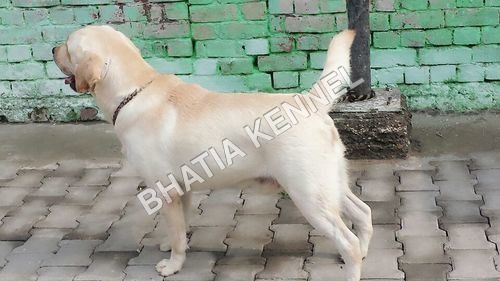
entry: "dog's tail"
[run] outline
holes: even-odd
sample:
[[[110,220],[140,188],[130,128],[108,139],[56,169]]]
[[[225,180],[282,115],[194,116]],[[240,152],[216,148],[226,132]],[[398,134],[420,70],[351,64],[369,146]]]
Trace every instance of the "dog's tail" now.
[[[326,86],[333,86],[331,85],[324,85],[328,80],[331,81],[330,77],[336,77],[340,82],[344,88],[348,88],[350,85],[350,61],[351,47],[355,37],[355,30],[346,29],[333,37],[329,45],[325,65],[319,81],[315,85],[308,96],[313,95],[317,95],[320,88],[324,91]],[[329,111],[334,104],[345,98],[345,90],[342,94],[335,95],[329,94],[330,101],[329,106],[323,106],[324,110]],[[323,83],[323,87],[319,87],[318,83]],[[321,79],[323,78],[329,78],[327,79]]]

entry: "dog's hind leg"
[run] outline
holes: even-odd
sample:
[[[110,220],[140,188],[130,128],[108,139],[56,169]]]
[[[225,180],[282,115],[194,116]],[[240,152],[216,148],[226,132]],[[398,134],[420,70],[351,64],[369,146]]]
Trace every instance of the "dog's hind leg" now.
[[[355,229],[357,235],[360,241],[361,252],[363,257],[367,256],[369,245],[373,232],[372,220],[371,211],[370,207],[349,190],[350,191],[346,191],[346,195],[343,199],[343,212],[346,217],[353,222]]]
[[[159,262],[156,266],[156,270],[163,276],[168,276],[180,271],[186,258],[187,243],[186,230],[186,222],[184,217],[183,204],[181,198],[179,196],[172,198],[172,203],[165,203],[161,210],[162,219],[167,219],[167,230],[171,248],[171,254],[170,259],[165,259]]]

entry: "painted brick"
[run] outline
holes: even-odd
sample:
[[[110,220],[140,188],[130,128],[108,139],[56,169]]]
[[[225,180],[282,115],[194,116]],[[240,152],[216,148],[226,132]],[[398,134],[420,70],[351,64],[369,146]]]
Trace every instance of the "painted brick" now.
[[[50,24],[49,17],[49,13],[48,9],[45,9],[39,8],[37,9],[29,10],[25,10],[23,14],[27,25],[48,25]]]
[[[485,6],[492,6],[499,7],[500,5],[500,1],[498,0],[486,0],[485,2]]]
[[[253,62],[252,58],[229,58],[225,59],[221,59],[219,62],[220,68],[222,74],[245,74],[252,73],[253,71]]]
[[[485,67],[485,79],[488,80],[500,80],[500,63],[496,63],[494,64],[490,64]]]
[[[41,41],[42,37],[39,29],[32,27],[31,28],[25,27],[0,27],[0,34],[2,34],[2,44],[30,44]]]
[[[44,67],[42,63],[27,62],[29,63],[5,64],[0,64],[0,80],[31,80],[44,78],[45,74]]]
[[[336,26],[336,30],[339,31],[343,30],[348,28],[348,19],[347,14],[338,14],[336,15],[335,16]]]
[[[397,32],[391,31],[387,32],[373,32],[373,46],[377,48],[397,48],[400,44],[400,36]]]
[[[282,52],[291,52],[293,48],[294,44],[294,42],[293,38],[289,37],[273,37],[269,39],[270,47],[270,51],[273,52],[277,53]]]
[[[396,29],[408,29],[431,28],[438,28],[444,24],[444,15],[442,11],[434,10],[429,10],[427,11],[419,11],[404,13],[396,13],[390,15],[390,20],[391,28]]]
[[[483,27],[482,30],[482,42],[488,44],[496,44],[500,43],[500,26],[494,26],[489,27]]]
[[[376,50],[371,50],[371,63],[373,68],[389,67],[401,65],[408,66],[416,65],[416,50],[408,48],[398,49]]]
[[[293,0],[270,0],[268,1],[269,9],[269,13],[272,14],[292,14],[294,10],[293,9]]]
[[[198,56],[207,57],[241,57],[245,55],[244,47],[243,43],[238,41],[232,40],[211,40],[207,41],[199,41],[195,43],[195,49]]]
[[[99,21],[105,23],[123,22],[125,21],[125,17],[123,9],[122,10],[120,6],[114,5],[108,5],[104,6],[100,6],[99,9]]]
[[[77,6],[88,5],[109,4],[113,4],[113,0],[61,0],[61,4],[64,5],[73,5]]]
[[[425,46],[426,40],[426,35],[425,31],[402,31],[401,34],[401,45],[407,47],[421,47]]]
[[[172,40],[167,43],[167,52],[168,56],[175,57],[182,57],[191,56],[193,53],[193,48],[191,39],[174,39],[176,40]]]
[[[75,19],[74,13],[72,9],[62,8],[51,8],[49,12],[51,22],[54,24],[70,24],[74,22],[74,17]]]
[[[407,67],[404,72],[405,74],[405,83],[408,84],[428,84],[430,79],[430,68],[426,66],[422,66],[424,67]]]
[[[185,59],[178,58],[174,60],[170,61],[162,58],[151,58],[146,61],[151,64],[157,71],[164,73],[186,74],[190,74],[193,70],[192,67],[192,63],[191,59]]]
[[[264,71],[277,71],[296,70],[307,69],[307,55],[304,53],[297,52],[289,54],[272,54],[268,56],[258,56],[258,66],[259,70]]]
[[[11,93],[11,89],[10,82],[4,81],[0,81],[0,94],[3,95],[7,95]]]
[[[482,7],[484,2],[483,0],[457,0],[457,7]]]
[[[190,17],[191,21],[196,22],[219,22],[231,20],[236,20],[238,15],[238,10],[236,4],[226,4],[228,5],[214,4],[216,5],[196,6],[190,6]]]
[[[42,34],[44,41],[49,42],[61,42],[66,40],[69,34],[78,29],[79,29],[79,27],[73,26],[59,26],[56,25],[52,26],[44,26],[42,29]]]
[[[189,3],[195,5],[206,4],[210,4],[215,0],[189,0]]]
[[[262,89],[262,91],[271,91],[273,90],[272,85],[272,79],[270,74],[264,73],[256,73],[249,75],[245,76],[245,83],[250,90],[258,90]]]
[[[251,3],[246,3],[241,5],[241,11],[243,15],[244,18],[248,20],[259,20],[266,19],[267,8],[266,3],[267,2],[255,2]]]
[[[429,44],[438,46],[451,45],[452,43],[452,31],[447,29],[437,29],[433,30],[427,30],[426,33],[427,41]]]
[[[393,68],[379,69],[374,71],[375,73],[374,75],[379,84],[386,85],[394,85],[399,84],[404,82],[404,70],[399,67],[395,67],[397,68]]]
[[[473,47],[472,52],[472,60],[475,62],[499,62],[500,60],[500,45],[484,45],[482,46],[477,46]]]
[[[315,35],[304,35],[306,36],[301,36],[296,39],[297,43],[297,49],[302,50],[316,50],[320,49],[320,41],[319,36]]]
[[[457,81],[462,82],[472,82],[483,81],[485,76],[485,70],[482,66],[478,65],[469,64],[467,65],[459,65],[457,68]]]
[[[45,65],[46,73],[47,73],[47,77],[53,79],[58,79],[66,77],[66,75],[60,71],[56,64],[52,61],[51,62],[47,62]]]
[[[429,8],[432,9],[448,9],[455,8],[456,6],[456,1],[454,0],[429,0]]]
[[[28,45],[16,45],[14,46],[8,46],[6,52],[7,50],[7,61],[10,62],[19,62],[29,60],[31,57],[31,47]]]
[[[450,64],[471,63],[471,58],[472,52],[470,48],[462,47],[440,47],[438,48],[428,49],[424,49],[420,50],[420,61],[422,64],[429,65]]]
[[[249,22],[236,22],[222,23],[219,30],[219,37],[222,39],[247,39],[267,36],[268,32],[268,27],[267,22],[262,21],[256,22],[258,21],[253,21]]]
[[[388,30],[390,29],[389,18],[389,14],[383,13],[371,13],[370,16],[370,26],[371,30],[376,31],[383,31]]]
[[[498,24],[498,10],[494,8],[490,8],[470,9],[462,8],[464,9],[447,10],[445,13],[446,26],[475,26],[494,25]]]
[[[23,10],[21,9],[0,9],[0,23],[4,25],[23,25],[24,23]]]
[[[169,22],[157,24],[150,24],[145,27],[144,32],[144,36],[151,38],[157,39],[170,38],[181,37],[185,37],[189,36],[190,27],[188,21],[178,21],[176,22]]]
[[[397,0],[374,0],[375,4],[374,6],[376,11],[394,11],[395,9],[395,1]]]
[[[431,82],[448,82],[455,81],[456,79],[456,66],[452,65],[440,65],[436,66],[431,66],[430,69],[431,78]]]
[[[94,7],[74,7],[73,10],[75,17],[75,22],[81,24],[85,24],[94,23],[98,17],[98,9]],[[125,13],[126,17],[130,20],[132,18]],[[124,11],[125,11],[131,7],[124,7]],[[136,19],[135,18],[131,20],[137,20],[141,19],[142,18],[138,18]]]
[[[245,49],[245,53],[248,55],[262,55],[269,54],[269,43],[268,39],[249,39],[251,40],[246,40],[244,44]]]
[[[12,0],[12,5],[16,7],[24,7],[28,8],[39,7],[48,7],[55,6],[59,5],[59,0]]]
[[[283,71],[285,72],[274,72],[273,75],[273,86],[275,89],[279,89],[294,88],[299,86],[299,73],[297,72]]]
[[[218,59],[214,59],[203,58],[199,59],[198,59],[193,62],[193,67],[194,71],[193,74],[198,75],[213,75],[217,74],[218,66]]]
[[[326,14],[324,15],[307,15],[295,17],[286,17],[285,22],[285,31],[292,33],[305,32],[330,32],[334,30],[335,24],[335,19],[334,15]]]
[[[346,12],[346,1],[344,0],[320,0],[320,9],[322,13],[329,13]]]
[[[7,60],[7,46],[0,46],[0,62],[6,62]]]
[[[300,72],[299,77],[299,79],[300,87],[304,89],[310,89],[315,82],[320,78],[321,72],[322,71],[318,71],[308,70],[309,71],[304,71]]]
[[[427,1],[423,1],[407,0],[400,0],[400,4],[402,8],[410,10],[423,10],[427,9]]]
[[[164,7],[165,14],[168,19],[175,20],[184,19],[188,19],[189,17],[188,7],[186,3],[182,2],[178,2],[174,3],[169,3],[165,4],[165,9]]]
[[[285,19],[286,17],[282,15],[272,16],[272,14],[269,18],[269,28],[271,32],[284,32],[285,30],[284,26],[285,24]]]
[[[217,37],[217,25],[215,24],[192,24],[191,26],[193,39],[198,40],[216,39]]]
[[[479,27],[467,27],[463,28],[458,28],[454,29],[453,34],[453,43],[457,45],[472,45],[477,44],[480,42],[481,38],[481,31]]]
[[[327,53],[325,52],[313,52],[315,53],[310,53],[310,67],[313,69],[323,69],[326,61],[326,57]]]
[[[316,14],[320,13],[320,0],[294,0],[294,8],[295,14]]]
[[[46,43],[36,43],[31,46],[32,48],[32,54],[34,59],[37,60],[45,61],[52,60],[53,58],[51,51],[53,47],[53,45]]]

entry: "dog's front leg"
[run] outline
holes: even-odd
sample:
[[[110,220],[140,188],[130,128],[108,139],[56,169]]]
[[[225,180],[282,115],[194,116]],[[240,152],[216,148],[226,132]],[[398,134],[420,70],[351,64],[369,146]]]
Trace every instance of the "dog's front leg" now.
[[[161,210],[162,219],[167,219],[167,234],[170,242],[171,250],[171,254],[170,259],[165,259],[159,262],[156,266],[157,271],[163,276],[168,276],[180,271],[186,258],[186,254],[187,244],[185,214],[184,214],[182,201],[180,197],[174,197],[172,203],[164,204]]]

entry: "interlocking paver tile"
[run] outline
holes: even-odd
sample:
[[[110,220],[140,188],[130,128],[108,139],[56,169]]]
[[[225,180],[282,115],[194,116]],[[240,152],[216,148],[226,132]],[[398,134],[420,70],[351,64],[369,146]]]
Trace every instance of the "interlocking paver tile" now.
[[[335,246],[333,240],[324,236],[312,236],[309,238],[309,242],[313,245],[313,257],[318,258],[324,258],[333,260],[337,260],[337,263],[342,263],[341,257],[340,254]]]
[[[274,256],[268,258],[266,265],[264,270],[257,274],[257,278],[262,279],[305,279],[308,277],[308,273],[303,270],[304,257],[283,256]]]
[[[59,204],[66,205],[91,205],[96,197],[105,187],[101,186],[88,186],[86,187],[69,187],[68,192],[64,199]]]
[[[307,256],[312,254],[312,244],[308,243],[309,233],[312,229],[311,225],[299,224],[276,224],[271,226],[270,228],[274,233],[273,241],[264,247],[264,254],[268,256],[275,255],[294,255]]]
[[[361,278],[364,279],[404,279],[404,273],[398,269],[398,257],[403,256],[403,251],[398,249],[373,249],[368,252],[368,255],[365,259],[363,263]]]
[[[278,218],[272,223],[276,224],[305,224],[308,222],[307,221],[303,216],[299,210],[295,205],[291,199],[280,199],[277,204],[277,206],[280,210],[280,214]]]
[[[33,188],[21,187],[4,187],[0,188],[0,207],[17,206],[21,206],[23,203],[23,198],[34,190]]]
[[[37,281],[73,281],[74,277],[79,274],[83,273],[86,269],[86,267],[42,267],[37,271],[38,275]]]
[[[451,270],[451,266],[447,264],[402,264],[401,268],[405,273],[405,281],[447,281],[447,273]]]
[[[394,176],[394,168],[390,163],[378,162],[380,163],[375,163],[370,165],[366,167],[361,177],[361,179],[375,179],[390,178]]]
[[[474,176],[470,174],[469,167],[470,164],[469,161],[459,160],[450,160],[446,161],[439,161],[431,162],[431,164],[437,167],[437,172],[433,178],[437,181],[445,180],[458,181],[458,182],[462,181],[467,182],[474,178]]]
[[[439,201],[438,204],[443,208],[444,212],[444,216],[440,218],[440,223],[444,224],[455,223],[487,223],[487,218],[482,216],[481,216],[479,207],[483,202],[471,201]]]
[[[231,188],[229,189],[217,189],[212,191],[208,197],[201,203],[202,207],[212,205],[230,205],[232,206],[241,207],[242,203],[243,203],[243,199],[241,199],[241,189]]]
[[[225,252],[227,248],[227,245],[223,243],[228,233],[233,230],[233,226],[219,226],[215,227],[196,227],[192,228],[192,234],[189,241],[189,246],[192,251],[197,251],[220,252]]]
[[[402,249],[402,244],[396,240],[396,231],[400,230],[400,225],[374,225],[373,228],[374,232],[370,244],[370,249]]]
[[[0,240],[25,240],[29,238],[31,234],[29,232],[35,223],[44,218],[44,216],[35,214],[33,215],[25,215],[21,216],[7,217],[3,218],[3,223],[0,227]]]
[[[424,237],[433,236],[438,236],[443,237],[447,235],[443,230],[439,229],[438,222],[438,215],[428,212],[407,212],[400,215],[402,228],[396,233],[399,241],[407,237],[411,237],[420,236]]]
[[[67,189],[71,183],[75,181],[75,178],[67,177],[50,177],[42,179],[42,186],[34,192],[29,194],[30,196],[43,197],[49,197],[51,196],[58,197],[62,196],[63,198],[67,193]]]
[[[428,212],[438,214],[442,214],[442,208],[436,205],[436,196],[440,193],[431,191],[423,191],[421,192],[398,192],[398,194],[401,198],[401,205],[399,209],[398,208],[398,213],[417,211]]]
[[[108,214],[117,215],[121,214],[123,210],[129,201],[137,199],[136,197],[123,196],[111,197],[104,197],[98,196],[95,200],[93,205],[89,211],[89,214],[101,214],[105,213]]]
[[[500,216],[492,216],[494,217],[490,217],[489,220],[490,228],[487,229],[486,232],[488,236],[495,235],[500,235]]]
[[[150,232],[146,234],[141,242],[142,245],[157,246],[161,244],[165,241],[168,241],[167,232],[167,221],[160,215],[156,215],[155,220],[156,223],[154,229]]]
[[[39,230],[34,230],[32,236],[22,245],[16,248],[12,252],[12,254],[21,254],[44,253],[55,253],[59,248],[58,244],[67,231],[62,229],[37,229]]]
[[[75,177],[80,178],[82,177],[85,170],[86,164],[85,160],[63,160],[58,163],[58,167],[54,171],[49,174],[50,176],[65,177]]]
[[[479,152],[475,153],[471,153],[472,161],[471,169],[475,170],[480,169],[490,169],[495,168],[500,169],[500,150],[496,150],[498,151]]]
[[[4,160],[0,160],[0,182],[4,182],[12,179],[16,177],[17,175],[17,170],[19,169],[19,165],[13,162],[8,161]]]
[[[440,187],[440,194],[437,198],[438,201],[449,200],[474,201],[482,201],[481,195],[475,193],[473,184],[467,181],[438,181],[434,183]]]
[[[113,171],[112,169],[96,168],[93,168],[89,169],[85,169],[84,173],[82,177],[79,181],[72,184],[72,186],[104,186],[109,184],[109,180],[110,176]]]
[[[234,204],[223,204],[219,205],[213,204],[206,205],[204,200],[200,208],[204,211],[200,214],[202,215],[195,216],[191,222],[191,226],[235,226],[236,222],[234,218],[237,208]]]
[[[155,266],[151,265],[141,265],[137,266],[128,266],[125,268],[125,272],[126,276],[124,280],[125,281],[163,281],[164,278],[156,271]]]
[[[344,264],[324,262],[323,260],[309,258],[303,269],[309,273],[309,281],[321,281],[342,280],[346,280],[345,272],[342,269]]]
[[[24,242],[18,241],[0,241],[0,267],[3,267],[6,263],[7,262],[6,257],[11,253],[14,248],[16,248],[22,244]]]
[[[278,194],[243,194],[242,197],[245,200],[242,208],[237,211],[237,214],[277,214],[281,211],[276,207],[276,205],[281,196]]]
[[[215,281],[254,281],[256,274],[264,269],[264,265],[256,264],[247,264],[243,265],[217,265],[213,270],[216,274]]]
[[[100,240],[64,240],[59,243],[60,248],[57,252],[56,255],[44,261],[42,265],[45,266],[89,266],[92,261],[90,258],[94,250],[102,241]]]
[[[361,194],[360,199],[364,201],[393,201],[395,198],[395,187],[398,183],[395,177],[388,178],[365,180],[358,180],[357,184],[361,187]]]
[[[79,223],[78,227],[64,237],[64,239],[71,239],[94,240],[105,240],[108,236],[107,232],[111,225],[120,218],[118,215],[113,215],[93,213],[88,214],[84,215],[77,218],[78,223]]]
[[[170,252],[168,252],[160,251],[158,245],[156,245],[150,246],[148,245],[143,247],[138,256],[131,259],[128,263],[128,265],[134,266],[139,265],[156,265],[160,260],[164,259],[168,259],[170,256]]]
[[[406,238],[399,240],[403,242],[404,248],[404,255],[398,260],[402,263],[409,263],[413,264],[418,263],[431,264],[435,264],[444,263],[442,264],[450,263],[449,257],[445,255],[444,248],[445,237],[404,237]]]
[[[15,217],[32,216],[36,215],[40,216],[44,216],[49,214],[49,205],[51,204],[51,200],[46,200],[46,198],[37,198],[33,197],[32,200],[29,200],[20,206],[15,208],[11,208],[9,212],[5,215],[8,217]]]
[[[119,177],[111,179],[111,184],[99,195],[105,197],[129,196],[131,197],[136,195],[138,193],[137,188],[142,181],[142,179],[135,177]]]
[[[477,176],[478,182],[476,186],[475,185],[475,189],[477,193],[481,193],[487,191],[496,191],[500,189],[500,169],[488,169],[484,170],[477,170],[472,172]]]
[[[23,170],[19,171],[17,177],[16,177],[10,181],[1,184],[0,186],[9,187],[18,187],[37,188],[41,186],[42,185],[41,181],[44,176],[50,171],[46,170],[36,170],[32,169],[34,170]]]
[[[166,277],[165,280],[172,281],[208,281],[214,279],[215,275],[212,271],[218,256],[216,253],[210,252],[192,252],[187,254],[186,262],[183,267],[179,273]]]
[[[449,249],[465,250],[472,249],[495,249],[495,245],[487,240],[487,237],[485,231],[489,226],[488,224],[449,224],[442,227],[447,231],[450,241],[446,244],[446,248]]]
[[[105,281],[123,280],[125,276],[124,270],[128,261],[129,260],[136,255],[136,253],[126,252],[101,252],[99,253],[95,253],[92,257],[92,264],[82,273],[77,275],[74,280],[77,281],[82,281],[107,280]]]
[[[396,186],[396,191],[438,191],[439,187],[433,184],[432,178],[431,176],[432,172],[425,170],[406,170],[404,171],[398,171],[397,174],[400,178],[400,183],[402,184]]]
[[[51,213],[44,219],[35,224],[35,227],[40,228],[76,228],[78,225],[77,219],[82,213],[88,209],[88,207],[84,206],[60,205],[55,205],[49,208]]]
[[[396,208],[398,208],[401,202],[398,197],[395,201],[379,202],[364,202],[371,208],[372,216],[372,222],[374,225],[379,224],[400,224],[400,218],[396,214]]]
[[[480,207],[482,214],[489,217],[496,216],[500,215],[500,190],[496,191],[492,191],[484,192],[483,194],[483,198],[485,203],[484,205]]]
[[[448,275],[449,280],[464,280],[473,279],[477,280],[481,279],[496,278],[493,280],[498,280],[500,277],[500,272],[496,271],[494,262],[494,258],[497,254],[497,252],[492,250],[450,250],[446,252],[452,257],[453,269]]]
[[[225,256],[221,258],[217,261],[217,265],[265,265],[266,261],[267,260],[263,257],[259,256]]]
[[[264,246],[272,241],[273,233],[269,228],[272,222],[276,217],[276,215],[240,215],[242,216],[235,216],[238,223],[233,231],[228,234],[228,238],[223,242],[228,245],[227,256],[254,255],[261,255]]]
[[[49,257],[54,254],[46,253],[31,253],[27,254],[12,254],[7,257],[8,262],[5,266],[0,272],[0,280],[5,281],[24,281],[33,280],[33,281],[37,279],[37,271],[41,264],[43,260]]]

